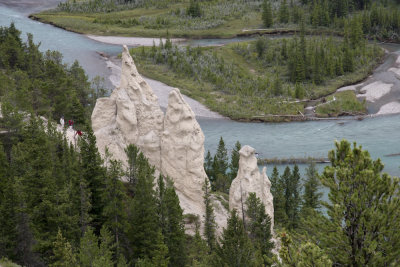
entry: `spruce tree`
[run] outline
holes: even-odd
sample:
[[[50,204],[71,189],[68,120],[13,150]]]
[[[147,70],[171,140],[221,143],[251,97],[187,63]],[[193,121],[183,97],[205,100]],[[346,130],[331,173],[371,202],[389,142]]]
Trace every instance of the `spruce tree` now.
[[[285,189],[283,181],[284,180],[280,178],[278,170],[276,166],[274,166],[270,181],[271,181],[271,194],[273,195],[274,213],[275,225],[284,225],[287,221],[287,217],[285,209],[286,202],[285,195]]]
[[[226,175],[226,174],[228,167],[228,155],[224,140],[223,139],[221,136],[220,138],[217,150],[215,156],[215,158],[217,162],[216,167],[217,165],[217,173],[221,174]]]
[[[353,148],[349,142],[344,140],[335,143],[336,149],[329,152],[328,156],[331,162],[331,166],[325,167],[324,172],[320,177],[322,184],[329,189],[329,201],[322,203],[327,210],[327,216],[312,217],[310,225],[310,235],[319,242],[320,246],[332,260],[335,266],[398,266],[400,254],[400,235],[398,228],[400,213],[399,207],[400,203],[399,191],[400,187],[399,178],[391,177],[387,173],[382,173],[383,165],[380,160],[372,160],[369,153],[354,143]]]
[[[262,20],[265,27],[271,27],[273,24],[273,16],[271,4],[270,4],[269,0],[264,0],[262,7]]]
[[[122,252],[121,249],[122,246],[126,245],[126,232],[128,221],[127,223],[126,204],[127,200],[124,186],[121,181],[123,174],[121,162],[114,160],[110,160],[107,169],[104,194],[103,198],[105,205],[103,209],[104,225],[110,230],[113,237],[113,241],[115,244],[115,257],[117,260]]]
[[[127,164],[128,166],[126,172],[127,179],[128,185],[128,189],[129,195],[133,197],[135,194],[135,189],[137,181],[137,178],[139,170],[139,165],[137,161],[138,156],[139,154],[139,150],[135,145],[131,144],[125,148],[125,152],[127,156],[128,160]]]
[[[105,186],[105,170],[103,166],[102,167],[103,162],[97,149],[96,142],[96,138],[92,130],[89,126],[85,133],[83,138],[80,139],[81,163],[81,174],[87,184],[87,187],[90,193],[90,198],[91,208],[89,214],[92,220],[91,224],[94,228],[96,235],[100,232],[101,225],[104,223],[103,210],[105,204],[103,198]]]
[[[232,149],[231,157],[231,161],[229,166],[230,170],[230,177],[231,183],[236,177],[238,172],[239,166],[239,162],[240,156],[239,152],[241,148],[241,145],[239,141],[237,141],[233,150]]]
[[[72,248],[70,244],[63,236],[60,230],[59,229],[56,239],[53,244],[53,252],[54,256],[52,256],[52,263],[48,266],[53,267],[72,267],[77,266],[76,256],[73,252]]]
[[[289,15],[290,17],[289,8],[287,2],[287,0],[283,0],[281,3],[279,10],[279,21],[282,23],[288,23],[289,21]]]
[[[153,256],[153,252],[157,249],[157,245],[158,233],[160,230],[158,215],[157,202],[154,189],[154,169],[148,162],[143,153],[140,153],[137,159],[140,167],[137,179],[136,190],[135,196],[130,206],[128,237],[130,242],[134,259],[140,259],[150,258]]]
[[[299,210],[301,202],[300,193],[300,179],[301,179],[298,166],[296,164],[293,169],[292,176],[291,174],[290,178],[286,193],[286,213],[288,217],[288,225],[289,229],[292,229],[297,228],[299,221]]]
[[[270,217],[266,214],[264,205],[255,193],[250,193],[246,201],[246,216],[248,220],[246,224],[248,229],[250,239],[251,239],[254,246],[261,251],[262,255],[268,258],[272,257],[271,250],[274,246],[271,240],[272,236],[271,231],[271,221]]]
[[[206,212],[205,212],[204,233],[209,249],[211,252],[214,248],[216,244],[215,230],[216,226],[214,211],[212,204],[211,197],[210,186],[207,178],[206,178],[203,186],[204,196],[203,196]]]
[[[183,215],[183,211],[180,205],[179,199],[175,191],[172,181],[169,181],[161,200],[163,204],[162,207],[164,210],[163,214],[165,215],[164,220],[161,226],[165,244],[168,248],[169,256],[169,262],[170,266],[185,266],[186,260],[185,233]]]
[[[213,159],[209,150],[207,152],[206,158],[205,156],[204,167],[205,171],[210,180],[213,180]]]
[[[217,253],[220,259],[220,266],[243,267],[252,265],[254,254],[253,248],[250,240],[244,228],[243,222],[238,216],[237,212],[234,208],[231,212],[227,222],[227,228],[223,230],[223,233],[220,240],[220,246],[217,250]]]
[[[319,191],[321,187],[318,175],[318,171],[314,162],[312,162],[308,167],[306,170],[306,178],[303,184],[304,189],[303,198],[302,210],[309,209],[318,210],[320,207],[320,199],[323,193],[319,192]]]

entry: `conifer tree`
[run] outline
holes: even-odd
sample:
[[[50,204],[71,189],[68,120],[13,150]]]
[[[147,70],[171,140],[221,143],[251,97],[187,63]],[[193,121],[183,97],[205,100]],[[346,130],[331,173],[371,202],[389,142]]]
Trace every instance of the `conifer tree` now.
[[[299,169],[297,165],[295,165],[293,169],[293,171],[286,189],[286,213],[288,217],[288,225],[289,229],[293,229],[297,227],[299,222],[299,210],[301,202],[300,195],[300,176]]]
[[[135,189],[137,181],[137,178],[139,170],[139,162],[137,162],[137,159],[139,154],[139,150],[135,145],[131,144],[125,148],[125,152],[129,161],[127,163],[128,165],[126,173],[128,181],[128,192],[130,196],[134,197],[135,193]]]
[[[287,2],[287,0],[283,0],[281,3],[279,10],[279,21],[282,23],[288,23],[289,21],[289,15],[290,17],[289,8]]]
[[[157,243],[158,233],[160,230],[157,205],[154,187],[154,169],[148,162],[143,153],[140,153],[137,160],[140,164],[139,173],[137,178],[136,191],[135,196],[130,206],[128,237],[133,251],[133,257],[136,259],[143,259],[147,258],[151,259],[155,250],[157,249]]]
[[[3,146],[0,141],[0,215],[0,257],[7,257],[13,259],[15,255],[16,239],[16,207],[16,199],[14,187],[14,183],[10,176],[11,176],[8,161],[5,154]]]
[[[281,260],[275,262],[276,266],[282,267],[299,266],[309,266],[328,267],[332,267],[332,262],[327,255],[326,256],[319,247],[313,243],[309,242],[304,243],[299,246],[293,242],[291,236],[286,233],[282,233],[280,239],[282,243],[279,253]]]
[[[273,17],[272,8],[270,3],[269,0],[264,0],[262,8],[262,20],[265,27],[271,27],[273,24]]]
[[[213,180],[213,159],[209,150],[207,152],[206,158],[205,156],[204,167],[205,171],[210,180]]]
[[[320,208],[320,199],[323,193],[319,192],[321,186],[320,183],[318,176],[318,171],[314,162],[310,163],[310,164],[306,170],[306,178],[304,182],[304,187],[303,202],[302,209],[311,209],[316,210]]]
[[[246,217],[248,218],[248,222],[246,223],[248,230],[250,239],[252,240],[253,246],[261,251],[262,255],[265,255],[266,258],[271,258],[271,250],[274,246],[270,239],[272,238],[271,231],[271,224],[270,217],[266,214],[264,205],[255,193],[250,193],[246,201]]]
[[[237,212],[234,208],[231,212],[227,222],[227,228],[223,230],[223,233],[220,240],[220,247],[216,250],[221,262],[219,266],[225,266],[240,267],[251,266],[253,261],[254,253],[252,245],[250,240],[244,228],[243,222],[238,216]]]
[[[216,163],[216,169],[217,167],[216,173],[222,174],[225,175],[227,171],[228,165],[228,155],[224,140],[223,139],[221,136],[220,138],[217,150],[215,155]]]
[[[100,231],[100,238],[97,237],[91,227],[88,227],[87,231],[81,240],[79,254],[79,266],[86,267],[114,266],[113,256],[113,252],[112,252],[114,244],[113,243],[111,234],[106,227],[102,227]]]
[[[399,179],[382,173],[383,165],[380,160],[372,160],[369,153],[354,143],[353,149],[348,141],[343,140],[335,144],[336,149],[329,152],[328,156],[331,162],[331,166],[326,167],[320,178],[323,185],[329,189],[329,202],[324,202],[324,206],[327,210],[327,217],[321,216],[312,218],[310,225],[310,234],[318,241],[320,246],[332,260],[335,266],[386,266],[397,265],[400,255],[400,234],[397,229],[398,225],[400,198],[398,193],[400,189]]]
[[[209,182],[208,181],[206,177],[203,187],[204,195],[203,197],[206,210],[205,214],[204,231],[204,235],[206,238],[207,244],[209,248],[211,252],[214,248],[216,244],[215,231],[216,225],[214,211],[211,200],[211,195]]]
[[[231,157],[231,161],[229,166],[230,170],[230,175],[231,183],[236,177],[238,172],[239,166],[239,162],[240,156],[239,152],[241,148],[241,145],[239,141],[237,141],[233,150],[232,149]]]
[[[102,164],[102,160],[96,146],[96,138],[92,130],[89,126],[85,133],[84,138],[80,139],[81,163],[81,174],[85,182],[90,193],[90,200],[91,208],[89,214],[92,220],[90,224],[94,227],[95,233],[99,233],[102,224],[104,223],[103,210],[105,204],[103,198],[105,186],[105,170]]]
[[[275,224],[282,225],[284,225],[287,221],[287,217],[285,209],[286,202],[285,199],[285,189],[283,181],[284,180],[280,178],[278,170],[276,166],[274,166],[270,181],[271,181],[271,192],[273,196],[274,212],[274,214]]]
[[[169,181],[162,200],[163,204],[163,209],[165,209],[165,221],[162,225],[162,233],[164,237],[164,242],[168,248],[169,256],[169,262],[170,266],[185,266],[186,260],[185,233],[183,217],[183,211],[180,205],[179,199],[175,191],[172,181]]]
[[[127,202],[125,190],[121,180],[123,173],[122,169],[121,162],[114,160],[110,160],[107,169],[104,194],[103,198],[105,205],[103,209],[103,214],[105,220],[103,225],[110,229],[113,239],[115,251],[115,257],[117,260],[122,252],[121,247],[126,241],[127,218],[126,209],[126,202]]]
[[[56,239],[53,243],[53,252],[54,256],[52,256],[52,263],[48,266],[53,267],[72,267],[77,266],[76,256],[73,252],[72,248],[70,244],[63,236],[60,230],[59,229]]]

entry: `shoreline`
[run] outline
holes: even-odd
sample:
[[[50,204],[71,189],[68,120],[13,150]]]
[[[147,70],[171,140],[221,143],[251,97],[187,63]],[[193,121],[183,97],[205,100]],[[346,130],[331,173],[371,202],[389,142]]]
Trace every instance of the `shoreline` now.
[[[396,114],[400,113],[400,104],[396,105],[396,98],[381,104],[376,112],[365,114],[340,114],[335,117],[318,117],[314,115],[274,115],[254,116],[250,118],[240,119],[235,119],[236,121],[245,122],[287,122],[333,120],[343,120],[343,118],[355,120],[361,120],[368,117],[372,117]],[[160,41],[160,38],[144,37],[105,36],[88,34],[85,34],[64,28],[53,23],[44,21],[32,14],[28,18],[52,25],[61,29],[83,35],[87,38],[101,43],[113,45],[121,45],[125,44],[131,47],[144,46],[152,46],[153,42],[157,45]],[[327,96],[346,90],[352,90],[358,93],[367,85],[372,84],[367,80],[373,80],[373,75],[376,70],[385,63],[386,59],[374,68],[371,75],[357,81],[350,83],[339,88],[333,93]],[[293,34],[297,31],[293,29],[274,29],[270,30],[256,29],[255,30],[249,29],[240,34],[236,34],[233,38],[251,36],[264,34],[268,35],[285,34]],[[194,106],[199,106],[200,113],[195,115],[208,118],[219,118],[231,119],[213,111],[194,99],[188,98],[192,101]],[[146,79],[157,86],[171,87],[161,82],[146,77]],[[189,39],[179,38],[172,38],[173,43],[177,43],[186,41]],[[366,101],[371,105],[380,100],[384,95],[380,95],[372,102]],[[387,72],[391,71],[395,76],[397,73],[392,66],[385,70]],[[113,85],[115,80],[114,73],[109,78]],[[310,31],[310,34],[318,34],[318,31]],[[357,98],[362,98],[365,96],[359,93]],[[398,56],[396,63],[400,62],[400,56]],[[205,112],[208,115],[199,115]],[[312,98],[307,101],[315,101]],[[108,62],[106,67],[110,68]],[[230,38],[221,38],[225,40]],[[162,41],[166,38],[161,38]]]

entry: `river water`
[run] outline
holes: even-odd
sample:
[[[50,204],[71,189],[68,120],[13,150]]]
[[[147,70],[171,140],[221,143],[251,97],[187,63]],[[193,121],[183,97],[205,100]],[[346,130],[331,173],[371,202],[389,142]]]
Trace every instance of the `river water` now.
[[[237,140],[244,144],[254,147],[262,158],[318,157],[326,157],[328,151],[334,148],[334,140],[340,140],[344,138],[352,142],[355,141],[369,151],[373,158],[380,157],[385,165],[385,171],[392,175],[400,176],[400,156],[386,156],[392,154],[400,153],[400,115],[392,115],[364,119],[360,121],[354,120],[332,121],[320,121],[281,123],[276,124],[270,123],[247,123],[237,122],[226,119],[217,119],[197,118],[206,137],[205,148],[214,152],[217,146],[219,138],[223,136],[228,148],[232,148]],[[65,31],[52,26],[28,19],[27,15],[32,9],[25,9],[15,6],[8,7],[2,4],[9,4],[9,0],[0,0],[0,26],[7,26],[13,21],[18,29],[24,33],[28,32],[34,34],[34,41],[41,43],[40,49],[44,51],[48,49],[60,51],[63,55],[65,62],[70,63],[77,59],[91,78],[97,75],[107,78],[112,74],[104,59],[98,52],[103,52],[110,55],[115,55],[121,51],[121,46],[100,43],[81,35]],[[390,46],[391,50],[400,54],[400,46]],[[207,45],[206,41],[201,41],[200,45]],[[208,41],[214,44],[221,44],[217,41]],[[268,174],[273,170],[269,167]]]

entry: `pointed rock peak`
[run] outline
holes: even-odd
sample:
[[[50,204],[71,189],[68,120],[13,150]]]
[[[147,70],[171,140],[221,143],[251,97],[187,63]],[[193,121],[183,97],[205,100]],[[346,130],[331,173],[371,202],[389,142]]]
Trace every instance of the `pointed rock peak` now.
[[[239,151],[240,155],[239,166],[237,177],[232,182],[229,192],[229,206],[230,210],[235,209],[237,210],[240,216],[242,216],[243,208],[243,203],[247,198],[249,193],[254,192],[265,206],[265,210],[271,219],[271,229],[273,229],[274,208],[273,207],[273,197],[270,191],[271,184],[266,173],[266,167],[264,167],[261,174],[257,164],[257,159],[255,155],[255,149],[247,145]]]
[[[174,120],[195,119],[195,115],[193,111],[184,99],[178,88],[174,88],[169,94],[167,110],[166,115],[171,118],[170,119]]]
[[[244,157],[250,157],[254,156],[255,158],[255,149],[247,145],[243,146],[242,148],[239,152],[240,155]]]

